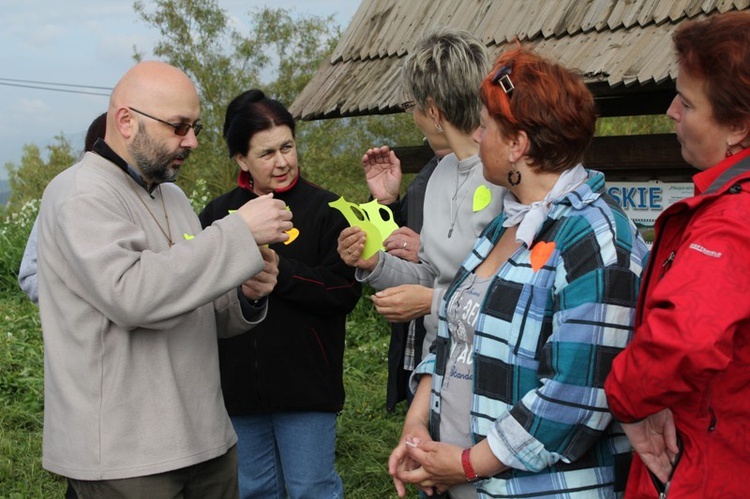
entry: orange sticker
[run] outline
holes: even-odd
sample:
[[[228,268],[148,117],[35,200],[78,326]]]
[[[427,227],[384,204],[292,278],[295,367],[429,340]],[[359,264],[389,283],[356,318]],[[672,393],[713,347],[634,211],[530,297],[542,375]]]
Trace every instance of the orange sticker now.
[[[555,242],[539,242],[531,249],[530,259],[531,265],[534,272],[540,270],[549,259],[555,248]]]

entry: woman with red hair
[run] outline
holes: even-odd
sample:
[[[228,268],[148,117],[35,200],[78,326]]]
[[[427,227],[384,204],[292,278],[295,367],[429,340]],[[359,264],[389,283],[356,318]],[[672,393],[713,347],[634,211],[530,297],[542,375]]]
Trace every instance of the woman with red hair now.
[[[656,221],[653,253],[644,279],[633,342],[616,358],[605,387],[611,411],[622,424],[637,454],[633,461],[627,489],[627,497],[656,498],[661,493],[680,498],[748,497],[748,488],[744,480],[750,473],[750,435],[744,428],[750,416],[750,261],[747,250],[750,243],[750,60],[750,12],[732,12],[684,24],[673,37],[679,64],[676,95],[666,114],[673,120],[684,160],[700,171],[693,177],[696,196],[671,205]]]
[[[406,419],[399,444],[390,455],[389,469],[400,497],[405,494],[405,483],[417,484],[427,494],[447,492],[450,498],[504,497],[591,498],[616,497],[623,489],[631,448],[608,411],[603,388],[613,357],[625,347],[631,335],[640,276],[648,250],[634,225],[605,191],[603,174],[585,169],[580,162],[594,135],[596,115],[593,97],[578,74],[520,47],[501,56],[481,86],[482,119],[473,139],[479,144],[484,176],[491,183],[508,188],[502,213],[487,226],[447,290],[442,303],[435,351],[418,366],[412,379],[418,387]]]

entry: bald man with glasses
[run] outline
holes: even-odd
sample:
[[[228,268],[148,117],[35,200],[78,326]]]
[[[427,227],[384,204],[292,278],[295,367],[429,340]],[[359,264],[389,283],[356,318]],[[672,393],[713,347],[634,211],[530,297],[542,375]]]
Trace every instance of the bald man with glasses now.
[[[112,93],[108,107],[106,133],[80,161],[57,176],[44,191],[39,218],[39,301],[45,349],[45,394],[43,467],[69,479],[80,497],[237,498],[236,436],[224,407],[219,378],[217,337],[245,333],[265,318],[266,298],[276,283],[278,256],[264,245],[288,240],[292,214],[270,194],[246,203],[239,210],[203,230],[185,194],[173,183],[192,150],[198,146],[197,134],[201,131],[199,98],[192,82],[181,70],[161,62],[149,61],[137,64],[123,76]]]

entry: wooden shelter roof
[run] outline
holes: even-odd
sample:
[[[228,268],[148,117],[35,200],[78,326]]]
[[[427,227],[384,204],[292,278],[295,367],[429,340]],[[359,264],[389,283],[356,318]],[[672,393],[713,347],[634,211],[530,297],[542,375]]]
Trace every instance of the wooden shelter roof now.
[[[448,25],[468,30],[484,41],[494,59],[515,39],[535,47],[543,55],[582,72],[596,97],[601,115],[616,116],[663,113],[672,97],[676,69],[671,40],[672,33],[685,20],[731,10],[744,10],[750,8],[750,0],[363,0],[330,58],[324,63],[289,109],[296,118],[306,120],[398,112],[401,101],[399,75],[402,59],[425,31],[436,25]]]

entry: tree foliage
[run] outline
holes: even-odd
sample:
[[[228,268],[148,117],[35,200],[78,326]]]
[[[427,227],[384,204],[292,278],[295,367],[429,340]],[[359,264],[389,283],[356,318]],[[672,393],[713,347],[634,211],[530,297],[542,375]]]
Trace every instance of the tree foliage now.
[[[38,146],[31,144],[24,145],[22,158],[19,166],[9,161],[5,166],[9,175],[9,183],[11,191],[8,208],[12,211],[18,209],[31,200],[40,199],[46,185],[59,173],[74,163],[79,153],[75,151],[71,143],[62,135],[57,135],[53,143],[47,147],[48,153],[48,159],[44,159]]]
[[[155,56],[184,70],[196,84],[202,103],[202,120],[206,126],[200,137],[200,145],[182,171],[179,182],[188,193],[199,179],[203,180],[211,198],[235,186],[237,172],[235,162],[228,158],[221,134],[225,108],[232,98],[249,88],[260,88],[268,95],[290,106],[309,81],[324,59],[333,51],[341,32],[331,17],[300,17],[285,9],[260,8],[248,13],[249,29],[239,32],[215,0],[158,0],[148,3],[137,1],[133,6],[145,23],[159,31],[162,38],[153,50]],[[366,199],[366,188],[360,166],[360,158],[366,149],[374,145],[404,143],[419,144],[420,136],[410,119],[404,115],[328,120],[298,123],[297,138],[302,173],[310,180],[353,199]],[[136,54],[136,59],[141,59],[144,54]]]
[[[665,114],[658,115],[609,117],[598,119],[596,125],[596,136],[623,136],[653,134],[670,133],[674,132],[674,122]]]
[[[228,157],[221,133],[226,105],[238,94],[251,88],[260,88],[268,95],[290,106],[335,47],[341,32],[332,17],[300,16],[286,9],[261,8],[247,12],[247,26],[242,26],[218,6],[217,0],[154,0],[133,2],[134,10],[145,24],[160,34],[159,40],[148,57],[136,48],[134,59],[156,58],[172,64],[186,72],[195,84],[201,99],[201,118],[205,127],[199,138],[200,145],[182,169],[178,182],[189,195],[196,193],[199,199],[209,199],[232,188],[236,181],[237,170],[235,162]],[[297,141],[302,173],[309,180],[358,202],[366,201],[368,195],[359,160],[367,148],[386,144],[391,146],[420,144],[422,137],[408,114],[390,115],[298,122]],[[44,187],[58,172],[75,162],[77,154],[67,139],[60,135],[49,149],[49,159],[45,161],[38,147],[27,144],[20,165],[6,164],[13,193],[11,201],[14,207],[40,197]]]
[[[162,37],[152,50],[155,57],[182,69],[193,81],[201,98],[203,131],[199,139],[200,147],[192,154],[191,159],[182,169],[180,182],[184,188],[190,189],[200,177],[206,178],[209,193],[219,192],[232,182],[231,174],[222,153],[221,125],[223,121],[222,109],[240,90],[258,85],[257,74],[243,69],[250,67],[263,68],[267,63],[262,54],[246,51],[240,54],[234,47],[238,35],[232,29],[225,11],[221,10],[213,0],[158,0],[154,2],[135,1],[134,9],[144,23],[158,31]],[[140,60],[144,58],[142,53],[136,52],[135,59]]]

